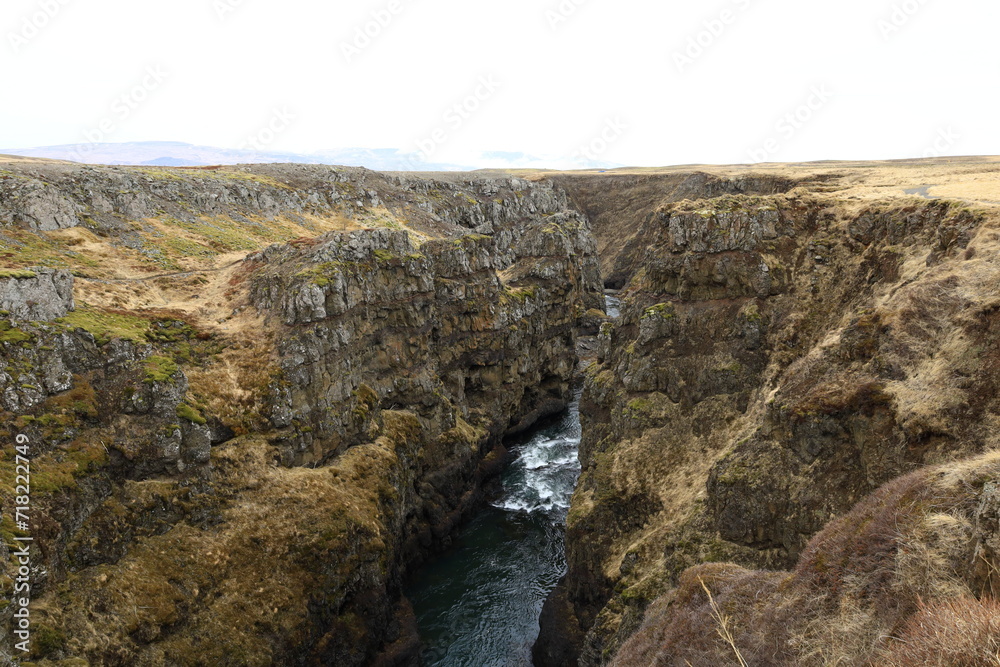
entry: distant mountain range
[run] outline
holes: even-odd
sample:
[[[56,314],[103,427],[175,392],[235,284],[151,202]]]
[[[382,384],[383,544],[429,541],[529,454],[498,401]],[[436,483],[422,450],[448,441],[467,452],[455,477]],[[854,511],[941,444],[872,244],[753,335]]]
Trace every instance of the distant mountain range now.
[[[143,142],[83,144],[51,146],[21,149],[0,149],[0,154],[16,155],[106,165],[181,166],[199,166],[256,163],[290,163],[325,164],[366,167],[377,171],[468,171],[487,168],[506,169],[520,168],[559,169],[602,169],[619,167],[623,165],[568,158],[545,159],[519,152],[484,152],[471,164],[434,163],[424,160],[421,155],[390,148],[377,149],[355,148],[324,150],[307,154],[220,148],[176,142]]]

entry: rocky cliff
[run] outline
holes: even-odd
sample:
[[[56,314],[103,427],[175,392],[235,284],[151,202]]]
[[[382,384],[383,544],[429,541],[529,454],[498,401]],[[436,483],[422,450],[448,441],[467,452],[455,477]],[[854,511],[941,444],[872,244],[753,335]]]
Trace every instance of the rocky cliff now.
[[[224,170],[170,170],[12,165],[2,173],[0,241],[8,248],[0,288],[8,318],[0,324],[0,381],[4,424],[3,549],[17,536],[32,535],[32,658],[42,662],[138,665],[398,664],[412,660],[416,637],[400,588],[409,568],[447,544],[453,531],[477,506],[505,459],[504,438],[565,407],[576,365],[576,330],[586,312],[602,305],[599,269],[587,222],[551,185],[487,176],[402,177],[328,168],[276,167]],[[15,433],[27,436],[32,451],[30,530],[12,523]],[[5,595],[12,589],[15,563],[3,557]],[[29,266],[67,266],[59,273]]]
[[[996,163],[969,161],[891,165],[843,164],[628,171],[605,174],[378,174],[364,170],[295,165],[184,169],[94,167],[40,162],[0,164],[0,408],[2,416],[0,587],[10,600],[17,572],[8,546],[31,535],[32,661],[44,665],[408,665],[416,652],[414,620],[400,589],[413,567],[449,544],[455,529],[476,510],[507,458],[504,441],[565,406],[577,366],[577,335],[603,321],[602,283],[622,290],[622,316],[600,327],[596,364],[587,369],[581,406],[583,474],[567,521],[568,573],[543,611],[537,664],[925,664],[955,646],[955,661],[975,659],[996,640],[996,447],[1000,227]],[[14,523],[17,434],[27,437],[31,460],[30,526]],[[15,609],[0,609],[5,632]]]
[[[606,665],[646,619],[643,635],[616,664],[723,664],[734,659],[731,646],[703,651],[694,635],[715,633],[717,623],[687,624],[692,614],[713,614],[698,584],[698,564],[727,562],[743,568],[779,570],[801,564],[809,539],[883,484],[924,465],[958,460],[998,446],[992,425],[997,409],[993,361],[999,350],[994,330],[997,216],[990,204],[913,199],[901,191],[854,194],[858,175],[799,173],[765,176],[675,175],[657,177],[640,175],[610,179],[602,195],[596,177],[560,176],[559,181],[594,222],[608,282],[624,286],[622,318],[602,330],[601,359],[588,373],[581,411],[584,417],[583,475],[570,512],[567,543],[570,571],[543,614],[543,635],[535,654],[550,664]],[[784,650],[782,661],[746,647],[751,664],[807,664],[835,653],[852,664],[872,658],[876,645],[839,654],[826,639]],[[783,605],[779,579],[718,569],[704,579],[728,586],[772,586],[771,605]],[[758,617],[733,617],[744,639],[753,632],[757,648],[788,639],[763,628]],[[870,610],[866,631],[899,629],[915,606],[893,617]],[[941,578],[959,577],[972,563],[970,553],[942,564]],[[838,601],[842,592],[814,585],[811,594]],[[623,230],[613,222],[636,205],[640,210]],[[970,583],[965,592],[974,598],[982,593]],[[869,567],[861,555],[850,567]],[[966,504],[981,502],[973,488]],[[962,527],[976,523],[967,512]],[[668,633],[670,645],[656,648]]]

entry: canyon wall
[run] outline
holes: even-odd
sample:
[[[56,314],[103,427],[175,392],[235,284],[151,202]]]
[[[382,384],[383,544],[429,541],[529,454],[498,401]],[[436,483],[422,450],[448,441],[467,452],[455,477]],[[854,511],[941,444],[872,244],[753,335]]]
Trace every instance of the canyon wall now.
[[[32,535],[33,661],[46,664],[169,665],[408,665],[418,650],[413,615],[400,591],[408,571],[446,546],[483,500],[508,457],[503,441],[565,407],[577,369],[577,334],[602,322],[602,287],[622,288],[622,316],[599,327],[597,362],[584,372],[582,478],[567,520],[568,574],[544,607],[538,665],[723,664],[740,656],[754,664],[905,663],[904,635],[915,652],[935,645],[919,632],[931,620],[989,617],[997,564],[995,436],[1000,228],[990,201],[933,200],[906,195],[896,172],[883,166],[578,174],[378,174],[361,169],[289,165],[194,169],[103,167],[33,162],[0,164],[0,406],[2,416],[0,587],[10,599],[15,571],[8,544]],[[32,454],[30,529],[13,522],[16,434],[27,436]],[[933,177],[947,183],[991,179],[991,170],[963,164],[940,167]],[[10,606],[0,610],[0,627],[10,628]],[[919,173],[905,184],[932,182]]]
[[[997,446],[992,425],[997,408],[994,361],[1000,351],[996,334],[997,218],[988,207],[908,198],[839,197],[821,178],[736,178],[663,176],[661,202],[655,204],[656,176],[620,177],[602,193],[594,177],[560,176],[560,182],[594,222],[607,281],[624,287],[621,319],[603,327],[600,362],[588,370],[583,400],[582,477],[568,518],[568,575],[547,604],[536,659],[541,664],[607,665],[641,625],[645,630],[616,664],[721,664],[735,657],[724,641],[704,652],[695,636],[716,635],[716,623],[688,623],[692,613],[714,618],[696,577],[702,571],[709,586],[781,585],[776,575],[745,579],[724,569],[686,571],[705,562],[779,571],[799,564],[811,537],[883,484],[925,465],[959,460]],[[818,640],[773,658],[748,650],[762,664],[807,664],[809,652],[831,648]],[[887,632],[908,617],[872,614],[866,630]],[[758,629],[756,648],[778,641],[746,614],[742,637]],[[946,566],[955,577],[972,564],[973,549]],[[622,230],[614,221],[638,202],[641,212]],[[841,592],[816,585],[811,594],[835,599]],[[975,513],[965,513],[959,527],[975,524]],[[848,661],[871,659],[871,654],[847,653]],[[656,647],[671,632],[669,646]]]
[[[417,650],[414,621],[400,590],[408,570],[449,543],[453,530],[476,509],[507,457],[503,439],[566,407],[576,367],[576,328],[589,311],[602,306],[602,286],[589,224],[550,186],[504,177],[402,177],[326,168],[260,167],[226,173],[57,166],[5,173],[1,241],[33,252],[7,254],[8,274],[0,274],[0,294],[50,273],[18,264],[72,264],[78,298],[44,322],[15,297],[0,326],[4,439],[4,550],[16,535],[32,535],[33,659],[113,665],[407,664]],[[28,436],[33,460],[30,531],[11,523],[15,433]],[[91,267],[86,259],[99,252],[130,259]],[[3,587],[13,585],[12,563],[4,557]],[[268,237],[301,233],[314,232],[266,246]],[[145,298],[150,300],[112,308],[116,299]]]

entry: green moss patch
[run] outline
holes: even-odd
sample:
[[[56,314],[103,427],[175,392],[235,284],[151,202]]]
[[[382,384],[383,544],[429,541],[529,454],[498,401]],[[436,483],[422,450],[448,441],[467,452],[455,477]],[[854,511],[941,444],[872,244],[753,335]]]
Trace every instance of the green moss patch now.
[[[20,272],[26,272],[28,267],[40,266],[54,268],[73,269],[80,271],[87,269],[100,269],[101,265],[98,261],[82,253],[73,250],[62,242],[49,237],[43,232],[4,228],[0,233],[0,265],[6,265],[4,270],[14,271],[15,275],[7,277],[30,277],[25,274],[20,276],[16,274]]]
[[[204,425],[208,422],[198,409],[186,403],[182,403],[177,406],[176,413],[179,418],[184,419],[190,422],[201,425]]]
[[[162,313],[142,315],[120,310],[102,309],[82,304],[73,312],[55,321],[70,330],[82,329],[94,335],[98,345],[103,345],[116,338],[140,344],[149,342],[181,345],[186,342],[198,340],[206,340],[210,338],[208,334],[200,331],[186,322]]]
[[[19,269],[0,269],[0,279],[28,279],[37,277],[37,275],[34,271]]]
[[[646,309],[643,315],[643,319],[657,317],[668,320],[676,317],[673,304],[669,303],[661,303]]]
[[[115,338],[141,343],[147,342],[147,335],[150,330],[150,320],[136,315],[123,312],[99,309],[84,305],[80,305],[76,310],[55,321],[72,330],[80,329],[92,333],[100,346]]]
[[[0,343],[4,343],[14,345],[18,345],[28,343],[33,339],[32,335],[13,326],[9,320],[0,320]]]
[[[88,442],[81,439],[58,446],[53,450],[32,458],[31,470],[31,488],[33,492],[52,493],[76,487],[77,479],[91,472],[95,467],[105,464],[108,460],[108,453],[104,446],[98,442]],[[0,461],[0,482],[7,488],[13,489],[16,476],[15,453],[12,447],[3,450],[3,457]]]
[[[174,360],[169,357],[156,355],[149,357],[146,361],[145,369],[146,373],[145,382],[149,383],[166,382],[172,382],[174,376],[179,370],[178,366]]]
[[[523,304],[537,296],[537,287],[533,286],[527,287],[511,288],[506,291],[506,296]]]

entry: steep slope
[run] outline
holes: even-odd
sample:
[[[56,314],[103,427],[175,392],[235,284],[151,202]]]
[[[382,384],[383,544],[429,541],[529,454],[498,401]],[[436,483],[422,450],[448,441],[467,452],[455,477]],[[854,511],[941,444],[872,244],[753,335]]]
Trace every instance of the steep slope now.
[[[709,174],[703,171],[678,171],[670,174],[635,174],[555,175],[548,179],[567,191],[575,208],[589,217],[597,241],[602,271],[607,287],[619,289],[625,285],[639,259],[634,250],[647,228],[645,223],[655,216],[659,208],[667,203],[693,199],[711,198],[729,194],[775,194],[792,189],[801,177],[752,173],[734,176]]]
[[[452,531],[481,501],[484,486],[504,463],[503,438],[566,406],[575,367],[576,328],[582,315],[601,304],[601,283],[588,225],[552,187],[504,177],[391,177],[363,171],[291,166],[216,171],[101,169],[60,165],[22,169],[13,165],[5,171],[2,239],[11,246],[0,293],[14,295],[0,338],[4,416],[3,506],[12,507],[15,433],[28,436],[32,457],[33,658],[49,660],[82,659],[105,665],[389,664],[413,656],[415,638],[400,588],[409,568],[448,543]],[[57,284],[49,279],[54,320],[33,322],[25,281],[43,283],[48,274],[37,265],[68,266],[76,273],[76,304],[59,304]],[[4,546],[23,534],[4,511]],[[75,242],[82,223],[94,248],[79,253]],[[4,586],[10,591],[17,562],[4,558]],[[97,255],[131,262],[94,261]]]
[[[955,464],[926,468],[893,481],[864,500],[846,516],[831,523],[812,540],[792,572],[752,571],[726,564],[702,565],[683,572],[677,590],[652,604],[642,628],[624,646],[612,665],[719,665],[743,660],[752,665],[872,664],[882,666],[925,665],[996,665],[1000,649],[1000,608],[995,597],[1000,586],[997,551],[1000,456],[996,453]]]
[[[589,371],[584,396],[583,474],[568,521],[569,574],[545,610],[539,651],[559,664],[605,665],[642,622],[650,603],[676,589],[686,568],[700,563],[731,562],[748,568],[792,568],[811,537],[880,485],[923,465],[960,459],[996,446],[996,339],[998,218],[992,205],[907,198],[898,183],[892,196],[880,189],[860,191],[858,174],[821,174],[787,170],[782,175],[799,184],[787,193],[763,196],[697,193],[698,199],[677,201],[677,175],[665,174],[664,201],[626,237],[598,240],[606,267],[626,279],[622,318],[604,328],[601,361]],[[604,198],[625,202],[651,191],[650,178],[639,182],[640,194],[609,189]],[[563,181],[572,198],[581,201],[569,175]]]
[[[1000,165],[991,160],[943,162],[686,168],[593,174],[377,174],[366,170],[296,165],[193,169],[105,168],[37,161],[0,163],[0,409],[2,418],[0,586],[10,600],[19,564],[8,547],[31,534],[33,659],[41,664],[174,665],[408,664],[416,650],[412,615],[400,591],[409,570],[450,543],[455,528],[472,514],[507,459],[504,440],[565,406],[576,369],[577,333],[600,321],[602,283],[623,288],[622,317],[600,329],[598,362],[587,370],[583,400],[582,476],[568,521],[569,574],[545,607],[537,655],[546,665],[728,661],[734,647],[766,665],[833,659],[904,664],[950,639],[928,635],[928,619],[967,618],[986,643],[997,635],[982,619],[995,589],[995,456],[961,461],[996,448],[1000,225]],[[14,524],[17,434],[27,436],[31,452],[31,520],[28,532]],[[726,616],[731,643],[713,641]],[[5,632],[16,606],[0,609]],[[890,632],[914,641],[884,642]]]

